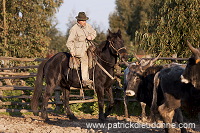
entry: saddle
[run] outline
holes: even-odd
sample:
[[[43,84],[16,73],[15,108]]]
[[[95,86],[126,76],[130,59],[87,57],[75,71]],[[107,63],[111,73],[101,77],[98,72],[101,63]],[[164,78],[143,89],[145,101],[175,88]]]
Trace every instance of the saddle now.
[[[69,67],[72,69],[76,69],[77,71],[80,67],[80,59],[76,57],[74,57],[74,56],[70,58],[69,63]]]
[[[81,62],[80,59],[77,57],[73,57],[75,56],[71,57],[69,61],[69,65],[70,69],[80,70],[81,69],[80,64],[81,66]],[[81,81],[80,76],[77,77],[79,77],[79,81],[85,89],[85,87],[92,89],[93,87],[93,86],[90,82],[90,84],[86,82]],[[92,67],[92,63],[88,63],[91,64],[91,69]],[[68,73],[69,75],[69,71],[68,69]]]
[[[79,58],[74,56],[72,56],[69,61],[69,66],[72,70],[73,69],[79,70],[80,68],[81,63]],[[89,51],[87,51],[88,57],[88,65],[89,69],[93,68],[94,67],[93,64],[93,60],[92,53]]]

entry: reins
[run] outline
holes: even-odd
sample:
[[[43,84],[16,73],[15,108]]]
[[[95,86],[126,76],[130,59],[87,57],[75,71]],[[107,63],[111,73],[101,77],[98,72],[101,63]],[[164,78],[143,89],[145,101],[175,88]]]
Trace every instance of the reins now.
[[[98,54],[94,53],[95,55],[96,56],[102,61],[105,63],[112,65],[114,65],[102,59]]]

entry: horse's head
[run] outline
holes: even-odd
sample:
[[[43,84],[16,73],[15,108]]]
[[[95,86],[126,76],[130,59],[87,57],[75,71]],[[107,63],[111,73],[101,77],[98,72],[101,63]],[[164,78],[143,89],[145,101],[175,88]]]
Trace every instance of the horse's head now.
[[[113,33],[109,30],[108,29],[109,35],[107,37],[107,41],[109,41],[109,45],[113,54],[120,55],[118,56],[122,59],[126,59],[127,57],[127,53],[126,49],[124,45],[124,40],[122,38],[121,32],[119,29],[118,32],[114,33]]]

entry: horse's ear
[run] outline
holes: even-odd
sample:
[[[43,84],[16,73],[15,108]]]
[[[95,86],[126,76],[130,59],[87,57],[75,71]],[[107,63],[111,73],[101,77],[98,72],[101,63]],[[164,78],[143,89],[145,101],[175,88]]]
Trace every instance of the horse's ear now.
[[[120,28],[117,33],[120,38],[122,38],[121,32]]]
[[[118,33],[119,34],[121,35],[121,30],[119,28]]]
[[[112,38],[112,33],[108,28],[108,33],[107,40],[110,40],[111,36]]]
[[[108,34],[111,35],[112,35],[112,31],[111,33],[110,29],[108,29]]]

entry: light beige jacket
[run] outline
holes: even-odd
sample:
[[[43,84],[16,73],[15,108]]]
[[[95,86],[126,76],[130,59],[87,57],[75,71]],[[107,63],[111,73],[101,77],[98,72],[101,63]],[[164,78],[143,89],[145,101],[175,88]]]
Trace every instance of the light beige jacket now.
[[[80,24],[76,23],[70,30],[68,39],[66,45],[69,50],[70,50],[71,54],[72,52],[75,53],[75,56],[80,57],[82,57],[85,53],[87,50],[89,46],[89,44],[87,42],[86,38],[87,36],[91,36],[93,41],[94,38],[95,40],[96,35],[96,31],[94,30],[90,24],[86,23],[86,26],[81,26]]]

